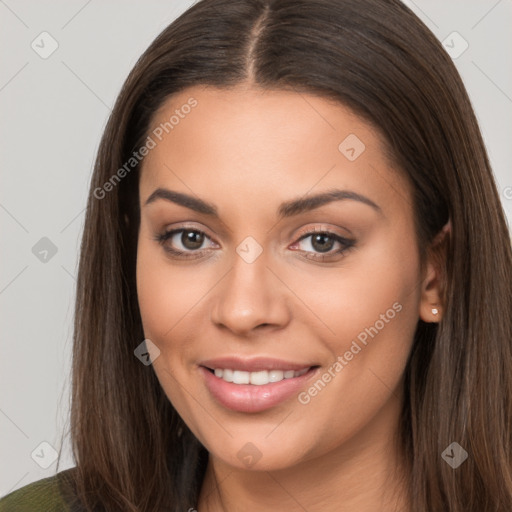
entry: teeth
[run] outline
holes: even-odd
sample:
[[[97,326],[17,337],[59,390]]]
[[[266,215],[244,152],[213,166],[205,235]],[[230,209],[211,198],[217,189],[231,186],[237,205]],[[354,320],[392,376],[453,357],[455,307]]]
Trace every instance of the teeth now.
[[[278,370],[250,372],[227,369],[214,369],[214,374],[219,378],[221,378],[227,382],[231,382],[237,384],[241,384],[264,385],[269,383],[278,382],[284,379],[288,379],[298,377],[305,374],[310,368],[305,368],[299,371],[295,371],[291,370],[287,371]]]

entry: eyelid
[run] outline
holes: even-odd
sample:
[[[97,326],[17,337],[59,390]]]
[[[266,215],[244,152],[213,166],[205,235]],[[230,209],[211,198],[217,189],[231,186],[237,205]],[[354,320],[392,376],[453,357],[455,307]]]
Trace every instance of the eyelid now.
[[[307,235],[313,233],[325,233],[323,232],[331,233],[340,237],[344,239],[349,240],[354,237],[353,233],[347,228],[342,228],[329,225],[318,225],[318,224],[313,227],[308,227],[302,228],[296,236],[296,237],[300,238],[304,235]],[[337,232],[342,229],[347,232],[347,235]]]
[[[215,241],[215,237],[211,235],[208,229],[202,226],[200,226],[184,221],[186,222],[176,225],[167,225],[161,229],[158,233],[163,234],[174,232],[183,231],[187,230],[199,232],[199,233],[203,234],[218,245],[220,245]]]

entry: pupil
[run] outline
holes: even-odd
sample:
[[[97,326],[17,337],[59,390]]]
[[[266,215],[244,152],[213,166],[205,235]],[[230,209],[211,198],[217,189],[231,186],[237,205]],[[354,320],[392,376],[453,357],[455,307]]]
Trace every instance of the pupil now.
[[[312,244],[315,249],[320,251],[321,252],[325,252],[329,251],[332,247],[333,242],[330,236],[326,234],[318,234],[313,237]],[[326,244],[321,242],[323,241],[324,243],[327,238],[327,240],[331,239],[331,243],[328,243],[326,248]],[[315,246],[320,239],[320,243],[319,248]]]
[[[189,249],[197,249],[202,245],[203,241],[203,234],[193,231],[184,231],[182,235],[182,240],[183,245]]]

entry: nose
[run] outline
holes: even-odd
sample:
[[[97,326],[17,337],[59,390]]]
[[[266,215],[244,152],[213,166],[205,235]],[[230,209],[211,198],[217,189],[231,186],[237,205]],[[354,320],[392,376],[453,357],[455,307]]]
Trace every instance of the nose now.
[[[257,329],[280,329],[286,326],[290,320],[289,300],[290,292],[283,282],[278,278],[274,269],[269,268],[269,262],[264,250],[261,255],[250,264],[236,253],[233,259],[233,266],[215,288],[216,292],[211,313],[211,321],[218,327],[224,327],[239,336],[245,336]]]

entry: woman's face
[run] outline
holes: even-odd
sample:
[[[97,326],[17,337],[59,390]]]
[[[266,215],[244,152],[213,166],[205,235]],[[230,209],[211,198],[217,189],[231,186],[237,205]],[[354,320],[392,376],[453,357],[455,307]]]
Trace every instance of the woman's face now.
[[[312,458],[352,448],[370,449],[369,440],[386,439],[395,431],[400,408],[402,378],[423,301],[418,252],[414,230],[411,191],[406,181],[386,162],[378,133],[340,104],[311,95],[280,91],[264,92],[249,88],[224,89],[193,87],[168,100],[153,119],[140,181],[141,220],[137,260],[137,290],[145,335],[160,351],[152,366],[167,396],[184,421],[217,461],[240,468],[274,469],[290,467]],[[339,191],[328,200],[314,198],[333,190]]]

